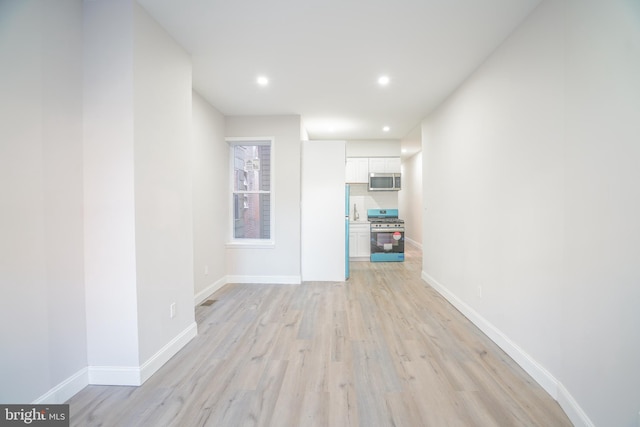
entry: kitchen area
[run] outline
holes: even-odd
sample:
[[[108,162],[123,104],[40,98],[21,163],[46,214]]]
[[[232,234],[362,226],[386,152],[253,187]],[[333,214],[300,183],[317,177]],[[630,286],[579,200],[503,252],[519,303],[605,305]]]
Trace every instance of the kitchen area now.
[[[345,281],[350,277],[350,264],[357,262],[389,262],[396,263],[405,261],[405,225],[401,215],[411,207],[400,208],[403,204],[403,180],[400,141],[327,141],[309,140],[302,143],[302,192],[301,263],[302,281]]]
[[[360,261],[375,262],[404,262],[404,222],[399,216],[399,203],[398,194],[402,187],[401,160],[399,156],[388,155],[395,151],[392,145],[388,151],[380,151],[386,147],[381,144],[376,146],[380,150],[372,155],[372,145],[360,149],[351,142],[347,144],[347,153],[345,174],[346,190],[346,212],[348,247],[348,262]]]

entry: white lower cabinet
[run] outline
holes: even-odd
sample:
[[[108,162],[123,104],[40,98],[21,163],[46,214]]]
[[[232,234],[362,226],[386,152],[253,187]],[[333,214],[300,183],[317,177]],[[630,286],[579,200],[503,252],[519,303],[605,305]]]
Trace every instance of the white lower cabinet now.
[[[349,257],[355,259],[360,258],[368,260],[370,256],[370,223],[350,223],[349,236]]]

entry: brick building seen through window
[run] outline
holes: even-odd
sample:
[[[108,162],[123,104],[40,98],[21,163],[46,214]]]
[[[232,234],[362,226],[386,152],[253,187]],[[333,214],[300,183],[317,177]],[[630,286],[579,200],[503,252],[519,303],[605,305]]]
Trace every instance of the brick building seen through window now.
[[[231,147],[233,155],[233,178],[234,182],[233,195],[233,239],[249,239],[268,240],[272,238],[271,228],[271,145],[269,141],[248,142],[234,143]]]

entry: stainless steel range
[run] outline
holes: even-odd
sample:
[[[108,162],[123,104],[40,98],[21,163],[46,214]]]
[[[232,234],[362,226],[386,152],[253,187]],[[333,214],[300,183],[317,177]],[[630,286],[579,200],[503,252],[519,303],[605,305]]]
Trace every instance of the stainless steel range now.
[[[398,209],[370,209],[366,211],[368,219],[371,224],[370,227],[371,254],[370,259],[373,262],[400,262],[404,261],[404,221],[398,218]]]

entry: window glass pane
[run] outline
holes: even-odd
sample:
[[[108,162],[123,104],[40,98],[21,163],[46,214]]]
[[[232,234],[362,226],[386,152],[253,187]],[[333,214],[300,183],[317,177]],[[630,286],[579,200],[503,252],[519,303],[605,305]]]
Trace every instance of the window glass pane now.
[[[230,143],[232,162],[232,178],[233,228],[232,239],[272,240],[271,225],[272,221],[271,202],[271,169],[272,157],[271,153],[272,141],[268,140],[247,140]]]
[[[234,238],[259,239],[270,239],[270,194],[263,194],[251,193],[249,194],[234,194]]]
[[[270,145],[235,145],[233,149],[234,153],[234,191],[270,191],[270,170],[271,166]]]

